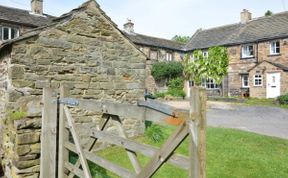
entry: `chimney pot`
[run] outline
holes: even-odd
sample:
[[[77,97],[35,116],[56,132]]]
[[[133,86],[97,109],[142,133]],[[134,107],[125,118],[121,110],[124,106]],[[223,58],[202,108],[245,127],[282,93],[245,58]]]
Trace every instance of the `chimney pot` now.
[[[133,24],[131,19],[127,19],[127,23],[124,24],[124,30],[128,33],[134,33],[134,22]]]
[[[247,9],[243,9],[243,10],[240,15],[241,17],[241,23],[246,23],[251,20],[252,20],[252,13],[250,13]]]
[[[31,9],[32,13],[36,14],[43,15],[43,0],[31,0]]]

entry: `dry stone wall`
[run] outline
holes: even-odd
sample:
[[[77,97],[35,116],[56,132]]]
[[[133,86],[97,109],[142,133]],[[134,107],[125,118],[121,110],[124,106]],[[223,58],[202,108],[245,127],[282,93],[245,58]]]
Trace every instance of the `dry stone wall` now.
[[[14,177],[39,177],[40,145],[41,123],[41,107],[42,91],[43,87],[50,87],[57,88],[62,84],[69,86],[70,96],[75,98],[96,99],[102,101],[108,101],[133,104],[144,95],[145,83],[145,75],[146,57],[140,52],[121,34],[103,14],[98,8],[91,6],[84,11],[76,12],[67,20],[44,30],[37,36],[14,43],[11,48],[11,53],[1,58],[1,63],[7,65],[3,68],[7,70],[4,81],[8,84],[7,91],[4,87],[0,92],[6,93],[4,97],[2,94],[1,100],[5,100],[6,106],[1,106],[1,113],[10,113],[17,118],[1,117],[5,118],[4,141],[5,143],[3,164],[6,168],[7,175]],[[73,109],[72,112],[76,119],[79,133],[85,134],[90,129],[96,126],[99,120],[99,113],[92,112]],[[124,126],[127,130],[127,136],[134,136],[143,133],[144,127],[142,122],[127,118],[122,118]],[[87,134],[82,140],[84,145],[87,140]]]

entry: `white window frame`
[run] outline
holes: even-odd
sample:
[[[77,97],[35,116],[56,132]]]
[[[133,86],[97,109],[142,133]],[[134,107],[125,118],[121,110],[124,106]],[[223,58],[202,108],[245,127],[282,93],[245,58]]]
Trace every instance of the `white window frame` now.
[[[16,30],[16,34],[13,39],[18,37],[19,37],[19,29],[17,28],[10,27],[4,26],[0,27],[2,28],[2,32],[1,36],[2,34],[1,38],[3,38],[0,40],[4,41],[11,40],[12,38],[12,29]],[[8,39],[4,39],[4,29],[8,29]]]
[[[244,74],[242,75],[241,76],[241,84],[242,82],[241,87],[244,88],[249,88],[249,75],[248,74]],[[247,85],[245,85],[246,82],[244,81],[247,81]],[[245,78],[246,77],[248,78]]]
[[[280,54],[280,45],[280,41],[273,41],[271,42],[270,43],[270,55],[275,55]],[[279,51],[279,52],[277,52],[277,48]],[[278,47],[277,45],[278,43]]]
[[[168,52],[166,54],[166,61],[172,61],[173,59],[173,54]]]
[[[210,90],[215,89],[219,89],[219,87],[215,82],[213,79],[202,79],[202,85],[201,83],[202,87],[203,87],[207,89],[212,89]]]
[[[203,58],[206,59],[209,57],[209,54],[207,50],[204,50],[203,53]]]
[[[254,77],[254,83],[253,81],[254,85],[255,86],[263,86],[263,76],[260,74],[255,74]],[[256,82],[257,81],[259,82]]]
[[[246,44],[248,45],[243,45],[241,48],[241,52],[242,56],[240,57],[245,58],[249,58],[254,57],[254,48],[253,44]]]
[[[158,50],[150,50],[150,59],[154,60],[158,60],[159,56],[158,58]],[[151,54],[156,54],[155,58],[151,58],[154,56]]]

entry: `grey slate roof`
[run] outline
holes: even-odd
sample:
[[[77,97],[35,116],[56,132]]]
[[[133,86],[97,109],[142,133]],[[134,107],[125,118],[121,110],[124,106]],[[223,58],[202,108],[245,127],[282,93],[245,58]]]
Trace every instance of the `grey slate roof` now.
[[[140,34],[134,33],[127,33],[123,31],[123,34],[128,38],[134,43],[138,45],[142,45],[154,47],[158,47],[175,50],[182,51],[183,48],[185,44],[181,43],[166,39],[153,37]]]
[[[288,12],[283,12],[267,17],[262,17],[254,19],[246,23],[240,23],[223,26],[209,29],[205,30],[199,30],[194,34],[192,38],[184,48],[189,51],[196,49],[201,49],[208,48],[214,46],[224,45],[224,46],[254,42],[280,38],[284,37],[288,37]]]
[[[44,16],[38,15],[30,14],[30,11],[15,8],[3,6],[0,5],[0,20],[6,22],[20,24],[33,27],[37,27],[45,25],[49,23],[54,17],[49,15],[45,15],[44,13]]]

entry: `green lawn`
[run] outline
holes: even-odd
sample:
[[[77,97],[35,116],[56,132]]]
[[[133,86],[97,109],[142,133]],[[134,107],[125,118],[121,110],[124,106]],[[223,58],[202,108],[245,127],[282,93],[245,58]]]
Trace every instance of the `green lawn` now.
[[[288,178],[288,140],[279,139],[231,129],[215,128],[208,128],[207,135],[207,177],[210,178]],[[118,147],[113,147],[97,153],[99,155],[120,165],[132,170],[129,160],[124,150]],[[174,167],[166,163],[154,177],[157,178],[187,178],[187,172],[183,170]],[[101,178],[118,177],[100,168],[96,168],[91,164],[91,169],[93,166],[93,173],[95,178]],[[188,151],[188,145],[185,141],[176,152],[187,155]],[[156,144],[145,137],[139,137],[136,141],[153,144],[158,147],[161,143]],[[139,154],[139,159],[142,165],[148,163],[149,159]],[[171,132],[172,128],[167,129],[163,129],[166,137]],[[100,170],[100,175],[95,173]]]

